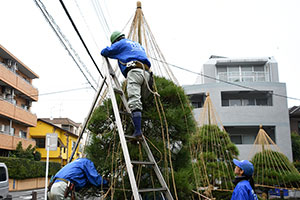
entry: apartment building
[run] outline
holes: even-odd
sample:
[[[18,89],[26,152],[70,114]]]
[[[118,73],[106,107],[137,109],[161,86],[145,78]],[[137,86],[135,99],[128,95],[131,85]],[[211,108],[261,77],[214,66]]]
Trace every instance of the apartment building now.
[[[278,95],[286,96],[286,84],[279,82],[278,71],[278,65],[276,61],[273,57],[245,58],[229,58],[217,56],[211,56],[209,60],[203,65],[201,72],[207,76],[200,76],[194,85],[187,85],[183,86],[186,94],[190,96],[191,102],[194,107],[194,114],[197,120],[199,120],[206,94],[209,93],[217,113],[224,127],[229,134],[231,139],[237,146],[240,152],[239,159],[249,159],[249,154],[252,148],[259,129],[259,125],[263,125],[264,129],[278,146],[283,153],[292,161],[292,155],[290,131],[289,118],[289,112],[287,104],[287,99]]]
[[[28,138],[29,127],[36,126],[37,120],[37,116],[31,112],[32,102],[38,101],[38,91],[32,84],[33,79],[40,78],[27,66],[6,49],[0,45],[0,142],[0,156],[8,156],[9,151],[14,150],[19,142],[21,141],[24,149],[30,144],[35,146],[35,141]]]
[[[78,139],[78,135],[77,135],[50,122],[41,118],[37,120],[37,124],[35,127],[31,127],[30,130],[30,137],[36,141],[37,151],[41,152],[41,160],[46,160],[47,156],[47,152],[45,146],[45,142],[46,134],[49,133],[56,133],[58,136],[58,147],[56,151],[50,151],[49,154],[49,160],[53,162],[59,162],[63,166],[67,164],[72,152],[75,147],[77,139]],[[74,159],[80,158],[81,154],[78,148],[77,149],[74,155]]]

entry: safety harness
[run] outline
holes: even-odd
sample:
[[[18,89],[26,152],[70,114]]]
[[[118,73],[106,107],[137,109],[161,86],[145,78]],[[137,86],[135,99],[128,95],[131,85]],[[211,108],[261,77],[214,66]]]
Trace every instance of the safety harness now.
[[[148,65],[145,64],[137,60],[128,62],[129,63],[123,63],[122,61],[118,60],[121,64],[126,66],[126,72],[128,73],[131,69],[135,69],[138,68],[143,69],[143,76],[145,81],[146,79],[145,76],[145,71],[149,72],[150,75],[148,83],[147,80],[146,83],[148,89],[151,93],[155,95],[160,96],[158,93],[153,91],[153,73]]]

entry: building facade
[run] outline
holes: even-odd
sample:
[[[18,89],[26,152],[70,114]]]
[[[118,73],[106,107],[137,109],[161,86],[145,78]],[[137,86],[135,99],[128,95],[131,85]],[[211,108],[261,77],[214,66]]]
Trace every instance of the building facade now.
[[[79,136],[80,127],[81,123],[77,123],[68,118],[41,118],[42,120],[47,121],[57,126],[61,127],[61,128],[70,132],[74,134]]]
[[[300,134],[300,106],[294,106],[289,109],[290,123],[291,132],[294,132]]]
[[[17,144],[21,141],[24,149],[29,145],[35,146],[35,141],[29,138],[29,127],[36,126],[37,120],[37,116],[29,111],[31,110],[32,102],[38,101],[38,90],[32,85],[32,81],[39,77],[32,70],[18,59],[0,44],[0,142],[0,156],[8,156],[9,151],[16,149]]]
[[[36,141],[37,151],[41,152],[41,160],[46,161],[47,156],[47,152],[45,146],[46,133],[56,133],[58,136],[58,143],[57,147],[58,147],[56,151],[50,151],[49,154],[49,161],[55,162],[59,162],[63,166],[67,164],[73,150],[76,144],[78,137],[77,135],[71,132],[51,123],[50,122],[43,119],[39,119],[37,120],[37,124],[35,127],[31,127],[30,130],[30,137],[34,140]],[[73,159],[78,159],[81,155],[77,148],[74,155]]]
[[[203,65],[202,72],[205,76],[199,77],[194,85],[189,85],[183,86],[186,93],[189,96],[194,109],[195,118],[200,121],[199,119],[205,99],[208,92],[218,115],[224,127],[229,134],[232,142],[236,144],[240,152],[239,159],[250,159],[249,154],[252,148],[259,129],[259,125],[261,125],[284,154],[292,161],[292,155],[288,107],[286,98],[279,96],[281,95],[286,96],[286,87],[285,83],[280,83],[278,75],[278,65],[276,61],[273,57],[254,58],[228,58],[216,56],[213,56]]]

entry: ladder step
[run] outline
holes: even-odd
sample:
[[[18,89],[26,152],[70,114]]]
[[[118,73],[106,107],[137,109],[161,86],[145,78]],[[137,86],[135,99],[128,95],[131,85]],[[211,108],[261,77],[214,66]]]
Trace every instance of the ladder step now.
[[[137,139],[137,138],[133,136],[125,135],[125,138],[130,139],[138,140]]]
[[[123,90],[117,89],[119,88],[114,88],[114,91],[119,94],[122,95],[123,95]]]
[[[155,163],[154,162],[144,161],[131,161],[132,164],[145,165],[154,165]]]
[[[131,113],[130,113],[126,111],[119,111],[120,114],[124,115],[131,116]]]
[[[152,192],[159,192],[168,190],[165,188],[148,188],[146,189],[139,189],[140,194],[141,193]]]

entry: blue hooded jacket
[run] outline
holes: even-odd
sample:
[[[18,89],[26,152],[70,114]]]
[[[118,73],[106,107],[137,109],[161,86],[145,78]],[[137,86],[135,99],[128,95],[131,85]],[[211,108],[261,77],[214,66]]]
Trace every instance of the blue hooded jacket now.
[[[112,44],[111,47],[107,47],[102,50],[101,53],[102,56],[107,57],[118,60],[118,63],[121,71],[125,78],[126,76],[127,78],[126,63],[127,63],[131,61],[139,61],[151,67],[151,64],[146,55],[146,53],[144,49],[139,43],[132,41],[128,39],[121,39],[121,40]]]
[[[240,181],[236,186],[233,192],[231,200],[258,200],[258,199],[248,180],[242,180],[244,181]]]
[[[89,183],[97,187],[98,187],[102,184],[107,184],[107,181],[103,179],[102,178],[100,174],[98,174],[93,162],[86,158],[80,158],[68,164],[58,171],[54,178],[61,178],[70,181],[70,182],[75,184],[75,190],[77,191],[84,187],[87,183]],[[54,182],[58,182],[62,180],[57,180]]]

